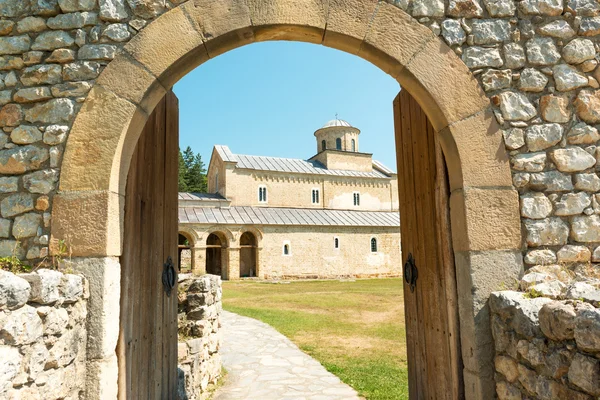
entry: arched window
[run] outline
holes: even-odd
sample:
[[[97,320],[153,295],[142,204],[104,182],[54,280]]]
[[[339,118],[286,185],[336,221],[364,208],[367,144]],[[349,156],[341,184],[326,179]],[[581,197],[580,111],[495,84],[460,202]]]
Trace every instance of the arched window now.
[[[258,199],[260,203],[266,203],[267,201],[267,188],[264,186],[259,186],[258,195]]]
[[[319,204],[320,202],[320,193],[319,189],[312,189],[312,204]]]
[[[375,238],[371,238],[371,252],[376,253],[378,250],[377,239]]]
[[[322,140],[321,143],[321,147],[322,151],[325,151],[327,148],[326,144],[326,140]]]
[[[340,238],[336,237],[334,239],[334,247],[335,249],[339,249],[340,245],[339,243],[339,239]]]
[[[360,193],[358,192],[354,192],[353,195],[353,202],[354,206],[360,206]]]
[[[342,150],[342,142],[341,138],[337,138],[336,141],[336,149],[338,150]]]
[[[283,255],[290,255],[290,247],[289,243],[285,243],[283,247]]]
[[[351,148],[352,152],[355,152],[356,150],[356,144],[355,139],[352,139],[351,142]]]

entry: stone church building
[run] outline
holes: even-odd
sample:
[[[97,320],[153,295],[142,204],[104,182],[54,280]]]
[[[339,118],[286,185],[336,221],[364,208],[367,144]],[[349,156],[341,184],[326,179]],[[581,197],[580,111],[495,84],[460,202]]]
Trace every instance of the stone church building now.
[[[307,160],[233,154],[227,146],[220,145],[214,146],[208,170],[208,193],[179,193],[179,255],[181,269],[220,275],[225,279],[237,279],[242,277],[285,278],[379,277],[400,275],[401,271],[400,242],[400,229],[397,176],[392,170],[372,158],[372,154],[361,152],[359,146],[359,130],[343,120],[335,119],[327,123],[314,133],[317,146],[317,154]]]

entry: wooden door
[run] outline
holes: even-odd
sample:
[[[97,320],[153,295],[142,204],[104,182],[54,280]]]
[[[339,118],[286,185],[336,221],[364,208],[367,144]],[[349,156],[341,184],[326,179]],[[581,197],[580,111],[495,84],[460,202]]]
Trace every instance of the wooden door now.
[[[394,101],[394,111],[401,227],[401,241],[403,266],[412,254],[417,271],[417,279],[413,291],[404,279],[405,315],[410,399],[464,399],[455,270],[450,231],[449,200],[449,191],[446,167],[440,146],[433,128],[420,105],[403,89]]]
[[[158,105],[145,126],[133,155],[127,181],[125,202],[124,245],[121,261],[121,301],[120,332],[117,350],[119,370],[119,399],[175,399],[177,395],[177,289],[176,284],[168,297],[163,286],[164,263],[170,256],[176,268],[178,231],[177,227],[178,167],[178,100],[171,91]]]

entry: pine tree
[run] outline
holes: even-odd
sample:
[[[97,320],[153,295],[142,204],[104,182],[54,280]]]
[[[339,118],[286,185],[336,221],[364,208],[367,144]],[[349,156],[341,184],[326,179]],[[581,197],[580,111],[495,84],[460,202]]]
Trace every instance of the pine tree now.
[[[186,174],[186,169],[184,159],[182,154],[181,149],[179,149],[179,153],[178,158],[179,156],[178,169],[178,191],[181,192],[188,192],[188,186],[185,178]]]
[[[196,192],[207,192],[207,184],[206,167],[202,159],[200,154],[194,154],[193,150],[188,146],[183,153],[180,150],[179,161],[179,191]]]

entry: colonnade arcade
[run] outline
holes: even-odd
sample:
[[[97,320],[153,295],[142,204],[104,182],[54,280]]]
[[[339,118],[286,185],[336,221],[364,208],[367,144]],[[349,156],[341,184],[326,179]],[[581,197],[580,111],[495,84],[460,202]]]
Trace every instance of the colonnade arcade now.
[[[259,263],[261,251],[262,232],[255,228],[248,228],[240,230],[232,230],[222,227],[215,227],[204,230],[180,227],[179,236],[179,268],[181,272],[191,272],[195,274],[209,274],[220,275],[223,279],[232,280],[242,278],[259,276]]]

